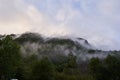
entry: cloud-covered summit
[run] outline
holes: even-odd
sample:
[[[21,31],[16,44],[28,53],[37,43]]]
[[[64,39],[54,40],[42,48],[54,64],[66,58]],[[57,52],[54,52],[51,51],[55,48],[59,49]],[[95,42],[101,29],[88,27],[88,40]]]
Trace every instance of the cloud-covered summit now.
[[[77,36],[82,37],[86,39],[92,44],[100,49],[107,49],[105,50],[112,49],[120,49],[119,47],[120,43],[119,36],[120,38],[119,30],[120,32],[120,10],[119,12],[120,4],[119,6],[120,1],[118,0],[0,0],[0,33],[2,34],[15,33],[22,33],[27,31],[38,32],[45,35],[50,36],[57,36],[62,35],[62,36],[66,35]]]

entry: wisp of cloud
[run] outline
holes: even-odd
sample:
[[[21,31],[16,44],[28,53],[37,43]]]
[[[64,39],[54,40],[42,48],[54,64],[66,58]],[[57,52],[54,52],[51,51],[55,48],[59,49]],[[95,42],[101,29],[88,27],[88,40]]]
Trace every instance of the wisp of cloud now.
[[[120,39],[119,41],[120,33],[119,35],[120,29],[120,10],[119,12],[120,4],[119,6],[120,0],[10,0],[0,0],[0,33],[3,34],[17,33],[22,33],[28,31],[36,32],[49,36],[55,36],[68,35],[85,38],[86,39],[93,45],[99,49],[108,50],[120,50]]]

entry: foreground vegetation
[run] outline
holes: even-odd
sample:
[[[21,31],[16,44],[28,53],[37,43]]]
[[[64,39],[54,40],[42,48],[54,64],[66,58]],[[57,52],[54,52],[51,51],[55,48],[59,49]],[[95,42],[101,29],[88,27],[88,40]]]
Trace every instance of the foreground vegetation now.
[[[13,78],[17,78],[19,80],[120,80],[120,61],[119,56],[114,56],[108,55],[105,59],[93,58],[89,60],[82,62],[77,62],[76,57],[72,53],[68,53],[70,54],[66,56],[59,56],[60,58],[60,60],[56,61],[51,60],[49,57],[45,56],[43,56],[41,57],[34,54],[29,54],[29,53],[26,55],[21,54],[20,47],[20,45],[15,42],[10,36],[5,36],[7,37],[1,40],[0,41],[0,80],[8,80]]]

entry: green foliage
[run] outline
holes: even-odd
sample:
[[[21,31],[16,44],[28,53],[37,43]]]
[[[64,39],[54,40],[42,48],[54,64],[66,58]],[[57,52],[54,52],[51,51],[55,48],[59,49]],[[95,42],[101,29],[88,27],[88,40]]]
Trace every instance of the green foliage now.
[[[37,51],[41,54],[45,54],[44,57],[33,54],[27,53],[25,53],[29,55],[21,55],[20,46],[9,36],[13,36],[15,35],[11,35],[7,36],[1,40],[0,41],[0,80],[8,80],[11,78],[16,78],[19,80],[120,80],[120,59],[119,55],[120,51],[111,51],[112,54],[107,56],[105,59],[93,58],[89,61],[84,62],[80,61],[79,60],[79,65],[76,61],[76,56],[71,53],[67,55],[63,54],[59,54],[59,51],[57,54],[57,50],[53,55],[48,58],[45,57],[51,54],[48,53],[52,53],[52,50],[50,50],[54,47],[48,46],[47,50],[45,45],[43,50],[43,48],[40,48],[40,51]],[[64,45],[68,44],[71,46],[76,45],[74,42],[68,39],[52,39],[54,40],[49,40],[45,43],[51,43],[55,45],[60,44],[60,45]],[[23,34],[20,39],[18,39],[18,43],[19,41],[19,40],[24,42],[24,41],[28,41],[32,42],[41,40],[43,39],[38,38],[32,34]],[[102,51],[96,50],[87,50],[89,54],[90,53],[100,52]],[[84,70],[85,72],[83,73]],[[84,68],[82,67],[86,67]],[[81,70],[83,69],[83,71]],[[55,54],[57,55],[54,55]],[[87,73],[88,72],[90,73]]]
[[[20,67],[18,68],[17,69],[15,72],[14,78],[21,80],[24,80],[25,78],[25,72],[24,68]]]
[[[32,74],[33,78],[33,80],[54,80],[54,68],[52,64],[48,59],[49,58],[42,58],[44,59],[40,60],[40,62],[39,62],[34,66]]]
[[[67,59],[67,61],[61,63],[55,64],[56,66],[56,70],[59,72],[63,72],[67,74],[73,74],[78,72],[77,69],[77,67],[76,56],[75,56],[71,53],[66,57]],[[63,59],[64,59],[64,58],[63,57]]]
[[[55,78],[55,80],[82,80],[80,75],[69,75],[62,73],[56,73]]]
[[[108,71],[109,72],[109,76],[111,80],[120,80],[120,60],[113,56],[108,55],[106,59],[105,60],[105,64]]]
[[[89,71],[92,76],[93,74],[93,77],[97,80],[107,80],[108,78],[107,72],[105,67],[104,69],[104,67],[101,62],[98,58],[92,58],[89,64]]]
[[[74,56],[71,52],[68,56],[68,67],[72,68],[76,68],[77,67],[76,56]]]
[[[93,58],[90,60],[89,67],[89,71],[91,75],[96,79],[94,80],[120,80],[120,73],[119,75],[120,71],[120,60],[117,58],[113,56],[108,55],[106,59],[102,60],[100,60],[97,58]]]
[[[4,38],[4,39],[0,41],[0,76],[3,76],[5,78],[10,78],[14,76],[14,73],[19,66],[20,66],[21,62],[21,61],[20,46],[15,42],[14,42],[10,36],[6,36],[6,38]]]
[[[49,40],[48,39],[47,43],[59,44],[62,45],[67,44],[74,45],[74,42],[72,40],[68,39],[62,39],[54,38]]]
[[[73,48],[71,47],[76,46],[78,48],[82,47],[81,46],[76,44],[75,42],[69,39],[64,39],[54,38],[49,40],[45,43],[52,44],[53,48],[54,47],[57,45],[67,45],[68,47],[69,48]]]
[[[16,41],[22,44],[23,43],[28,41],[31,42],[36,42],[43,43],[43,39],[39,34],[35,33],[25,33],[23,34],[18,38],[15,39]]]
[[[31,77],[30,77],[32,74],[32,70],[35,64],[36,65],[38,61],[38,59],[37,55],[33,54],[34,55],[27,55],[24,57],[23,58],[23,62],[21,66],[17,69],[15,77],[16,78],[20,80],[31,80]]]
[[[87,51],[89,52],[87,53],[92,53],[90,54],[95,53],[95,50],[91,49]]]

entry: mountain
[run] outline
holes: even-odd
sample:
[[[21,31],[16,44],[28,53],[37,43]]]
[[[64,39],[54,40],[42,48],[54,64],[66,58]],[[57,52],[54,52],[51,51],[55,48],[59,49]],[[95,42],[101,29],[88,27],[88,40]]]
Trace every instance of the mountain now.
[[[39,77],[41,75],[43,76],[41,73],[41,72],[46,75],[47,74],[47,76],[44,77],[48,77],[48,71],[50,71],[50,73],[52,72],[51,69],[53,69],[54,70],[53,72],[55,75],[54,76],[56,79],[55,80],[59,80],[64,79],[64,80],[73,80],[74,78],[76,80],[89,80],[90,78],[91,80],[98,80],[99,78],[100,77],[100,80],[103,80],[106,79],[106,80],[110,80],[109,75],[106,75],[107,74],[113,75],[113,71],[116,74],[114,75],[116,79],[115,80],[120,80],[118,78],[119,75],[118,75],[120,71],[119,67],[120,68],[120,51],[102,51],[102,50],[96,50],[87,40],[79,37],[75,38],[75,37],[63,36],[62,37],[45,37],[44,36],[37,33],[24,33],[24,34],[19,34],[20,35],[10,34],[9,36],[8,35],[0,35],[0,39],[3,39],[3,40],[0,40],[0,44],[1,44],[1,55],[2,57],[0,59],[2,63],[1,66],[3,67],[1,69],[3,68],[6,67],[6,64],[5,63],[9,63],[10,62],[10,64],[15,64],[16,65],[15,62],[18,63],[18,62],[16,62],[16,58],[18,60],[19,57],[22,57],[20,59],[19,65],[17,69],[16,66],[15,67],[17,70],[13,70],[13,72],[11,72],[12,74],[15,73],[16,75],[15,77],[20,80],[31,80],[29,78],[36,76],[36,74],[35,75],[33,75],[34,73],[37,73]],[[9,71],[14,68],[11,68],[11,65],[7,64],[7,70],[9,70]],[[16,57],[16,53],[21,53],[21,56],[18,57]],[[94,78],[92,78],[94,76],[94,73],[96,74],[97,77],[98,77],[98,79],[95,77],[95,79]],[[19,44],[20,47],[20,49],[18,47],[16,43],[16,41]],[[99,74],[102,75],[102,79],[101,76],[97,76]],[[111,80],[113,80],[114,79],[113,76],[112,77]],[[27,76],[25,76],[25,79],[24,79],[24,76],[23,75],[27,75]],[[21,79],[21,76],[23,76],[22,79]],[[104,77],[107,76],[107,79]],[[36,80],[37,78],[34,79],[32,80]],[[11,62],[11,59],[12,59],[12,62]],[[91,72],[94,72],[91,74]],[[73,78],[70,77],[73,76]],[[49,79],[46,79],[46,80],[49,80]],[[9,36],[11,36],[10,38]],[[12,43],[14,43],[14,45]],[[19,49],[18,51],[17,49]],[[112,55],[111,57],[110,55]],[[5,64],[4,66],[3,64]],[[57,78],[56,76],[58,76]],[[62,78],[62,76],[64,77]],[[84,75],[85,77],[83,77]],[[67,77],[66,79],[65,77]],[[40,79],[38,78],[38,80]],[[5,68],[6,71],[6,68]],[[32,76],[31,75],[32,74]]]
[[[56,50],[56,48],[60,50],[64,50],[63,51],[67,50],[72,52],[77,51],[87,50],[92,49],[92,47],[88,41],[82,38],[78,38],[64,37],[51,37],[53,38],[48,37],[44,37],[39,34],[35,33],[25,33],[21,35],[20,36],[15,38],[15,42],[16,40],[19,44],[24,45],[24,46],[29,44],[29,47],[33,45],[34,43],[34,46],[38,46],[39,50],[41,46],[41,49],[43,49],[43,47],[47,47],[48,50],[50,48],[52,50]]]
[[[48,56],[49,58],[54,60],[55,58],[55,60],[59,59],[58,56],[61,57],[65,57],[67,55],[72,53],[72,54],[76,56],[78,61],[85,61],[91,59],[93,57],[104,58],[111,53],[113,53],[113,51],[109,52],[111,51],[105,51],[97,50],[85,39],[78,37],[77,38],[73,37],[66,36],[60,37],[44,37],[44,36],[37,33],[23,33],[25,34],[18,35],[14,34],[10,34],[11,37],[21,45],[21,51],[23,55],[34,54],[38,55],[40,57],[44,56]],[[0,35],[0,37],[1,39],[5,37],[5,35]]]

